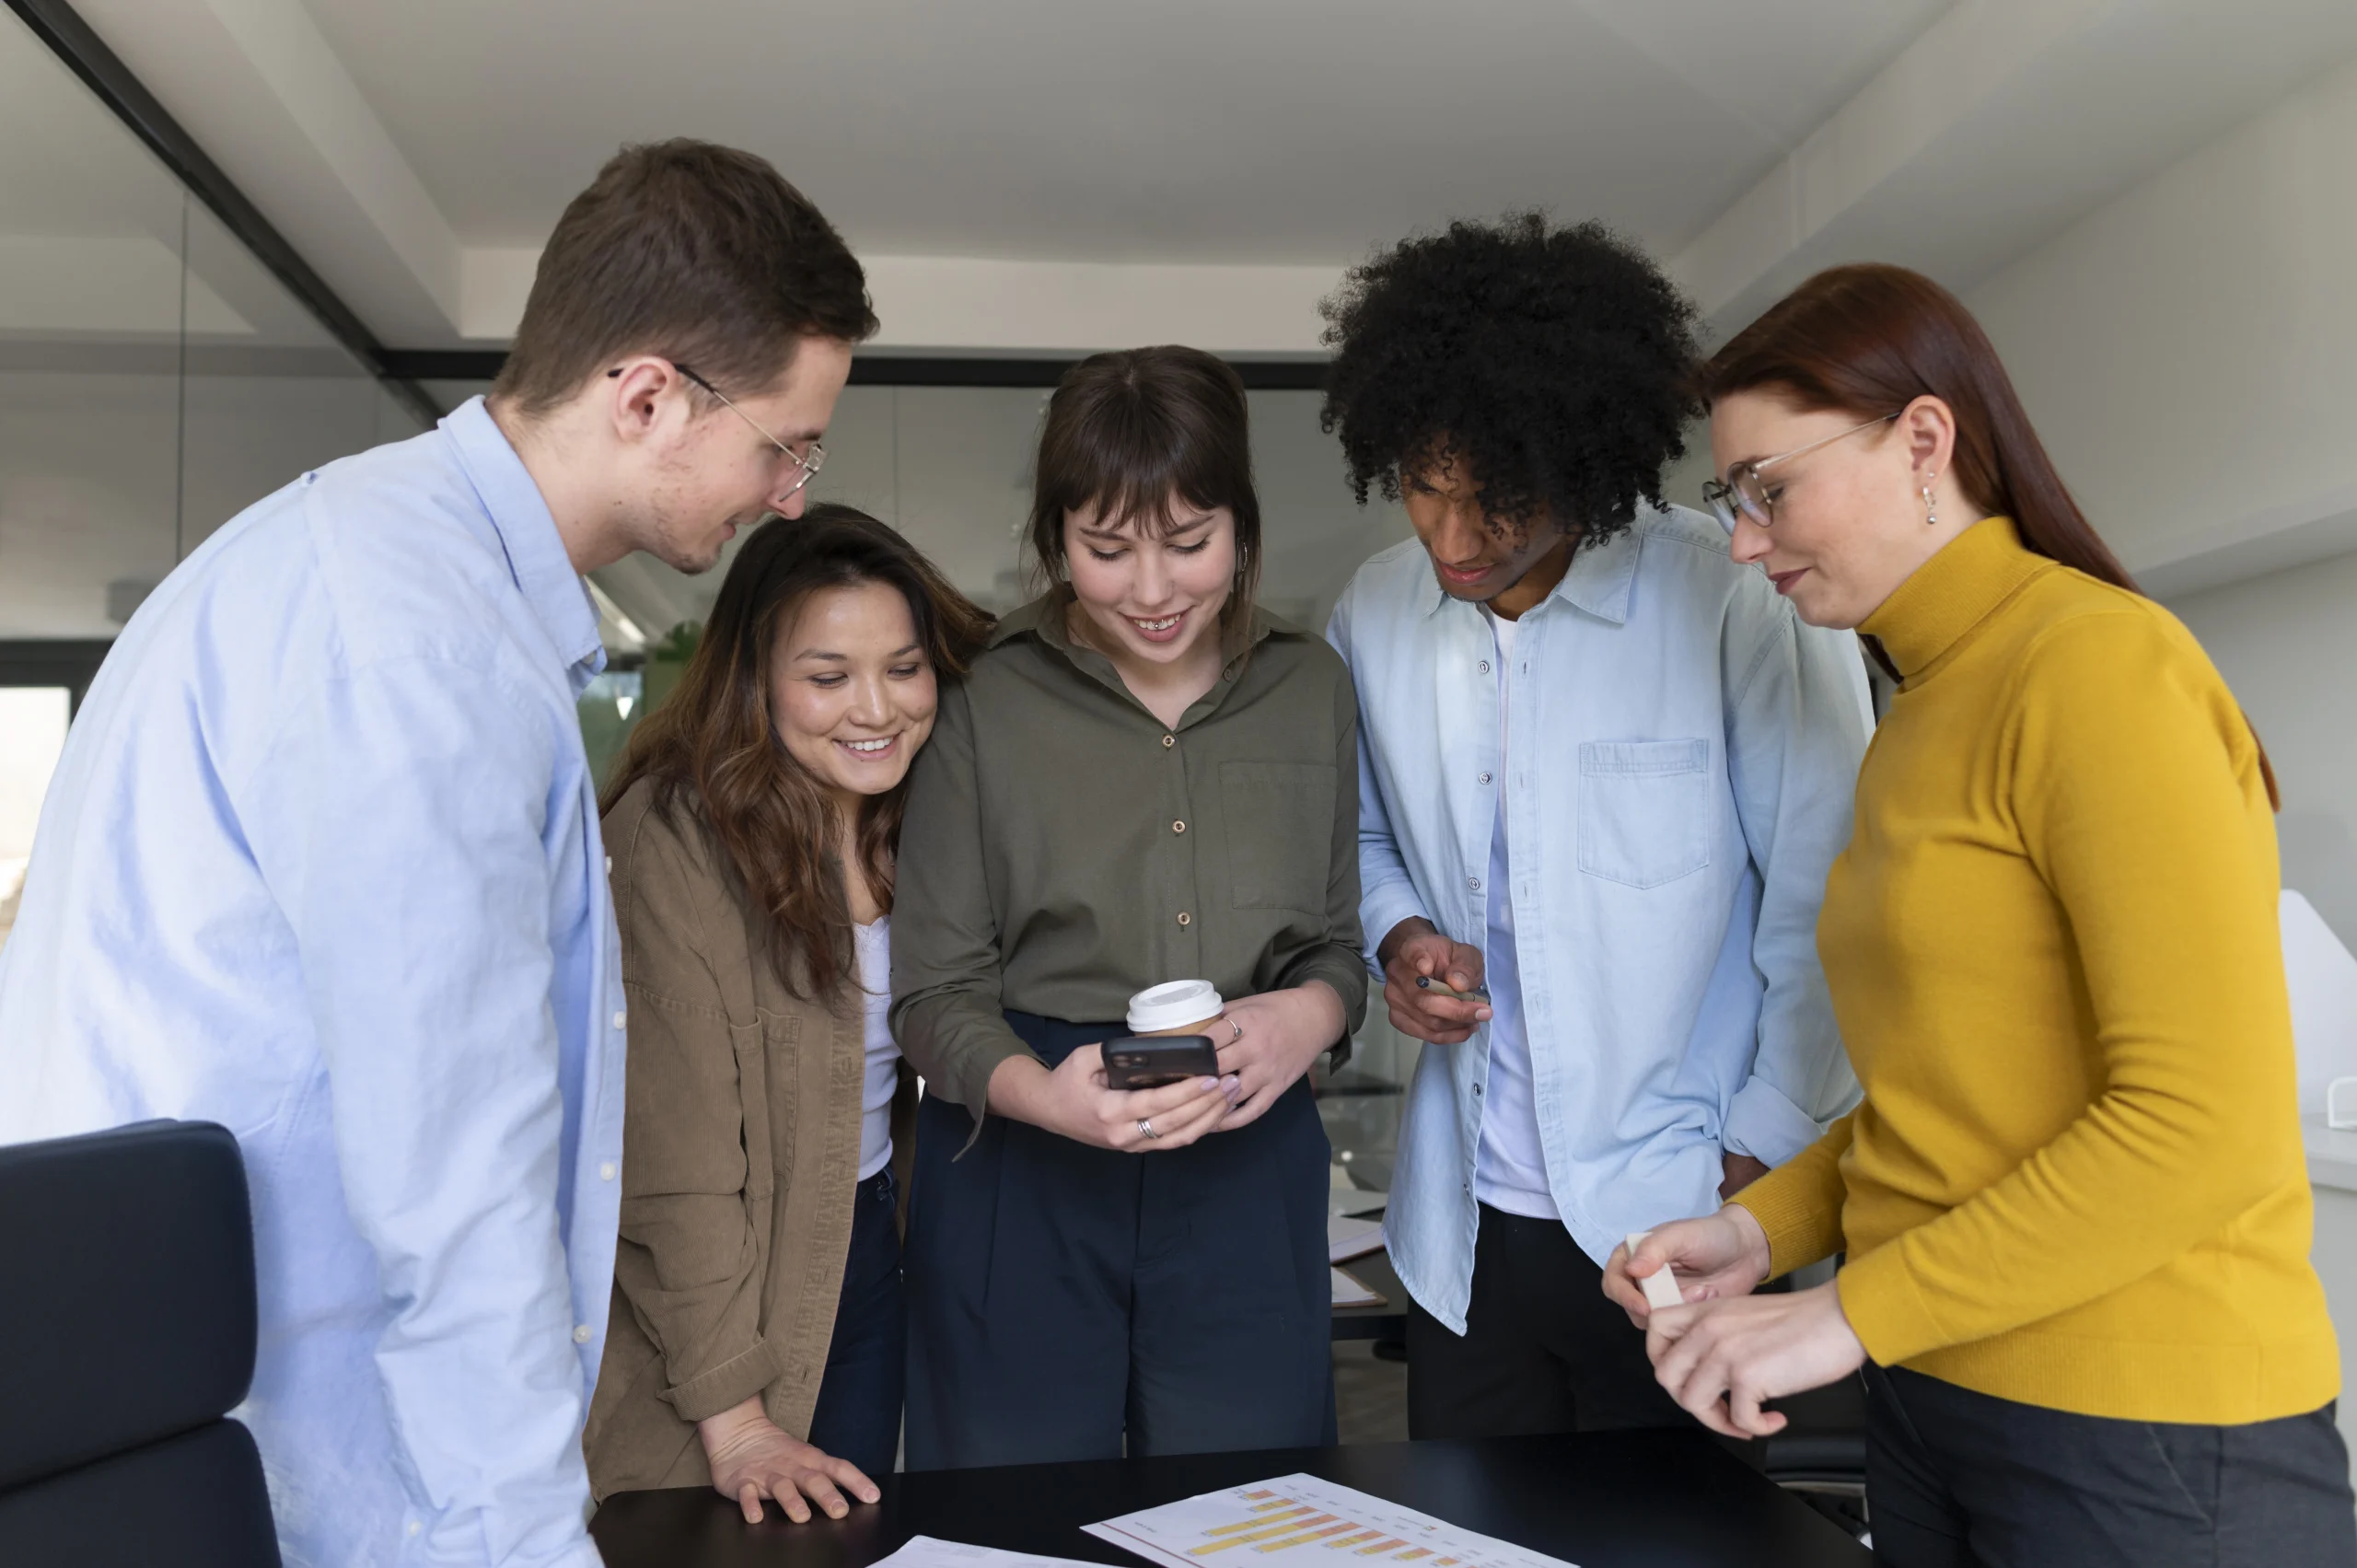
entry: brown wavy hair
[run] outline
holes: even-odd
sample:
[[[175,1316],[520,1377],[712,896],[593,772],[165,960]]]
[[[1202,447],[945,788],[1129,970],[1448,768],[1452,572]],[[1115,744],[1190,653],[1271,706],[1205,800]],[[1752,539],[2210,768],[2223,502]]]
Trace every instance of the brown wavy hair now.
[[[1771,389],[1805,412],[1837,412],[1864,420],[1902,411],[1918,397],[1934,396],[1949,404],[1956,429],[1950,468],[1961,491],[1980,515],[2010,517],[2029,551],[2134,594],[2142,591],[2080,510],[2038,436],[1994,347],[1977,320],[1953,293],[1923,274],[1895,265],[1864,262],[1818,272],[1729,341],[1698,372],[1698,394],[1709,404],[1743,391]],[[2270,801],[2280,809],[2280,792],[2263,745],[2258,763]]]
[[[775,732],[768,674],[775,644],[814,593],[873,583],[897,589],[907,602],[925,657],[942,685],[962,679],[993,628],[992,618],[963,597],[922,553],[885,523],[847,505],[819,503],[798,520],[775,518],[753,529],[728,569],[696,650],[674,691],[637,726],[602,796],[607,811],[641,779],[654,782],[656,809],[708,833],[745,907],[763,917],[777,974],[797,997],[827,996],[854,970],[852,925],[834,802],[827,787],[788,752]],[[860,869],[888,910],[908,781],[863,799],[856,830]]]

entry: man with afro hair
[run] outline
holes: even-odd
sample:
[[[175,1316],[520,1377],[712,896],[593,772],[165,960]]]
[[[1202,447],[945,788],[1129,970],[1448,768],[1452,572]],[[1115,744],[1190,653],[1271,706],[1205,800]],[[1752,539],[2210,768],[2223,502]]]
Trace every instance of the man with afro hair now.
[[[1361,703],[1362,919],[1394,1026],[1427,1044],[1411,1083],[1386,1227],[1392,1258],[1409,1292],[1410,1434],[1467,1436],[1685,1423],[1689,1419],[1655,1382],[1641,1336],[1600,1293],[1601,1266],[1630,1233],[1667,1214],[1696,1214],[1811,1143],[1856,1097],[1813,943],[1828,867],[1850,834],[1852,789],[1872,719],[1856,641],[1802,625],[1762,574],[1735,565],[1720,527],[1662,498],[1660,477],[1694,416],[1695,310],[1646,256],[1596,224],[1557,227],[1534,212],[1410,239],[1353,270],[1324,308],[1333,353],[1323,424],[1340,436],[1359,500],[1374,487],[1405,505],[1417,537],[1369,560],[1340,600],[1328,634],[1352,668]]]

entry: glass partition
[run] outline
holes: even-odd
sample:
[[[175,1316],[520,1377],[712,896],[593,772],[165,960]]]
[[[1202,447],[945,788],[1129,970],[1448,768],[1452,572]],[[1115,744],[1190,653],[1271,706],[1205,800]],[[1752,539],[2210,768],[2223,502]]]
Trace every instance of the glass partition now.
[[[417,424],[10,10],[0,17],[0,937],[10,922],[32,829],[71,710],[107,644],[173,565],[240,509],[325,460],[417,430]]]
[[[157,582],[239,510],[323,461],[418,431],[417,422],[10,11],[0,15],[0,934],[2,937],[66,722],[107,645]],[[1002,611],[1027,598],[1019,540],[1046,389],[862,386],[845,390],[816,494],[857,505],[901,528],[977,601]],[[1318,393],[1259,390],[1249,395],[1265,521],[1264,601],[1278,613],[1317,629],[1360,561],[1409,532],[1396,506],[1357,507],[1342,483],[1338,446],[1318,429]],[[613,666],[581,700],[584,738],[601,773],[668,682],[711,604],[721,574],[689,578],[641,555],[597,573],[594,586]],[[1377,1017],[1328,1107],[1338,1146],[1365,1186],[1387,1182],[1398,1080],[1408,1058]],[[486,389],[452,381],[427,389],[447,408]]]

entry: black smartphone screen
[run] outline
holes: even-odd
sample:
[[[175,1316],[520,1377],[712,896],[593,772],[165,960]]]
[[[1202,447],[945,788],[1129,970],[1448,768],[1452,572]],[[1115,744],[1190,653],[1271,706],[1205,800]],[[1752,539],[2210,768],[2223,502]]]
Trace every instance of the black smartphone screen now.
[[[1200,1035],[1159,1037],[1131,1037],[1107,1042],[1101,1049],[1109,1087],[1125,1090],[1153,1087],[1191,1077],[1218,1077],[1219,1068],[1215,1047],[1210,1037]]]

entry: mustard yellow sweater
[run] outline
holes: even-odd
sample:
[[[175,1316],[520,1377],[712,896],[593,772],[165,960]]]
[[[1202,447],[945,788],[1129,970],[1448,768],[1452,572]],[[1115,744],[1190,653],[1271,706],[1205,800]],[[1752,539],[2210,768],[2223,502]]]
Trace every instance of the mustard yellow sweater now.
[[[2166,1423],[2241,1423],[2312,1411],[2337,1396],[2340,1361],[2320,1284],[2309,1263],[2313,1208],[2295,1109],[2293,1053],[2279,934],[2277,845],[2257,744],[2234,699],[2193,637],[2164,609],[2026,551],[2009,519],[1988,518],[1945,547],[1866,621],[1905,679],[1864,761],[1852,842],[1832,869],[1818,928],[1818,948],[1864,1102],[1817,1144],[1738,1197],[1765,1227],[1779,1273],[1846,1249],[1837,1290],[1869,1355],[1997,1397],[2079,1413]]]

